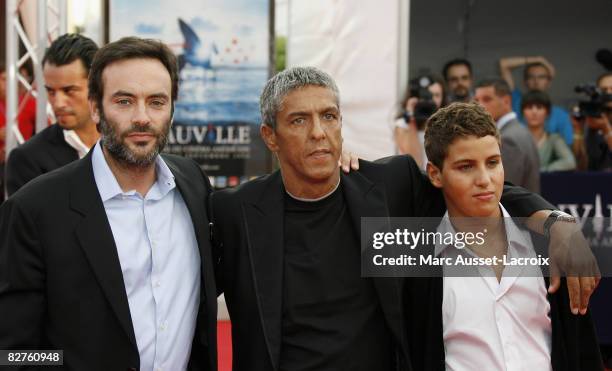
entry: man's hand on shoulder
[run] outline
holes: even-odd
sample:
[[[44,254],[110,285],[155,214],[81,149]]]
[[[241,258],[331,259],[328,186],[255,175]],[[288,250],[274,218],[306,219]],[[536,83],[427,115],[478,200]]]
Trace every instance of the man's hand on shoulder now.
[[[343,151],[339,160],[338,164],[342,169],[345,173],[350,173],[351,169],[355,171],[359,170],[359,159],[357,155],[349,151]]]

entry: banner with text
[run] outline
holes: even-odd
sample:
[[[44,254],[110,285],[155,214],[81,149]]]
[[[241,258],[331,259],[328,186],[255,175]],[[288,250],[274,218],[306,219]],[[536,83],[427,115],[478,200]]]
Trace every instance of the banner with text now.
[[[210,175],[214,186],[219,188],[236,185],[254,176],[270,172],[271,156],[259,135],[259,96],[268,76],[270,59],[269,50],[269,0],[204,0],[196,2],[188,0],[163,1],[125,0],[111,0],[110,5],[110,40],[114,41],[125,36],[136,36],[163,40],[178,56],[180,82],[173,123],[166,152],[192,158]]]

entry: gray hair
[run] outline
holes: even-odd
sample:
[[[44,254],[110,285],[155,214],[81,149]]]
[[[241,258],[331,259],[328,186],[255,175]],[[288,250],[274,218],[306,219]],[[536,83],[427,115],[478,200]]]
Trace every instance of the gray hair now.
[[[339,109],[340,105],[339,91],[334,81],[330,75],[323,71],[314,67],[294,67],[283,71],[275,75],[266,83],[260,97],[260,110],[263,124],[276,128],[276,116],[281,107],[286,96],[293,90],[308,86],[319,86],[329,89],[334,96]]]

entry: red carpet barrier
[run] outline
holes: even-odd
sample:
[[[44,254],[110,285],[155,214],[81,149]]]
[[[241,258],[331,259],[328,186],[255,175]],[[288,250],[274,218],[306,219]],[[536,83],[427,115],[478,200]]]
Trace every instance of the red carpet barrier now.
[[[231,331],[231,323],[228,321],[218,321],[217,326],[218,354],[218,371],[231,371],[232,367],[232,354]]]

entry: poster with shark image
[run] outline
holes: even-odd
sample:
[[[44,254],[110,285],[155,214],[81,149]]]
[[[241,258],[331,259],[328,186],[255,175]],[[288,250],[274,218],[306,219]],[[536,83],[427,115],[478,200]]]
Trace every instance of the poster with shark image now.
[[[166,152],[194,158],[208,174],[218,179],[216,186],[234,185],[250,177],[267,173],[271,165],[270,154],[259,136],[259,95],[269,76],[270,57],[269,52],[270,35],[269,30],[269,0],[175,0],[171,1],[151,0],[111,0],[110,4],[109,27],[110,40],[114,41],[125,36],[135,36],[162,40],[177,54],[180,74],[179,96],[175,106],[174,119]]]

